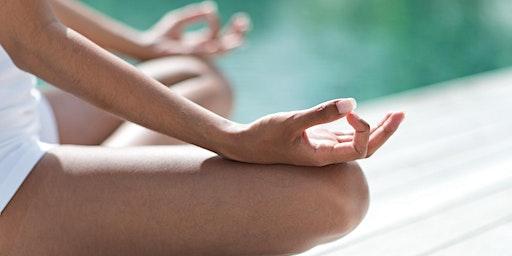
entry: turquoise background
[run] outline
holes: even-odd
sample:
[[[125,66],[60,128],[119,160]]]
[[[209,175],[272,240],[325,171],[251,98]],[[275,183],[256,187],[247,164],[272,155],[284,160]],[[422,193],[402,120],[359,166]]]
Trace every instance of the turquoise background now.
[[[253,28],[244,47],[218,61],[233,84],[237,98],[235,120],[247,122],[268,113],[307,107],[329,99],[341,97],[354,97],[361,101],[405,90],[512,65],[512,1],[504,0],[319,0],[225,0],[217,2],[224,22],[235,12],[242,11],[249,13],[253,20]],[[193,2],[181,0],[86,0],[85,2],[102,11],[139,29],[146,29],[169,10]]]

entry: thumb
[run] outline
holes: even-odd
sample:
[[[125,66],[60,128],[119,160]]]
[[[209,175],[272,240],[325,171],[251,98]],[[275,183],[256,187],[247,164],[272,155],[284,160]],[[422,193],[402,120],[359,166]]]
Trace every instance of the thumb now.
[[[205,1],[206,5],[210,7],[213,11],[211,14],[206,17],[207,26],[209,30],[209,33],[207,39],[212,40],[216,38],[220,35],[221,27],[221,26],[218,14],[217,6],[215,2],[213,1]]]
[[[181,37],[184,31],[187,27],[199,22],[206,21],[211,30],[215,30],[215,28],[221,26],[218,24],[217,11],[217,7],[215,3],[211,1],[206,1],[200,4],[192,4],[181,9],[175,11],[171,14],[174,15],[175,21],[172,28],[167,34],[170,35]]]
[[[322,124],[334,121],[343,117],[347,115],[351,111],[356,108],[356,103],[355,99],[351,98],[347,98],[343,99],[338,99],[325,102],[314,107],[309,109],[296,112],[294,116],[294,128],[301,132],[306,129],[316,125]]]

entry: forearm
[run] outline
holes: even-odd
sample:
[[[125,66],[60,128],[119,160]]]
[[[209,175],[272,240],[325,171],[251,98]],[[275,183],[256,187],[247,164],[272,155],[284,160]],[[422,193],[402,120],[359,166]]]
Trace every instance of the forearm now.
[[[26,52],[17,59],[17,63],[24,69],[41,77],[64,90],[76,95],[97,106],[138,124],[179,139],[217,152],[222,153],[222,148],[231,141],[229,131],[233,123],[171,92],[167,87],[144,75],[134,67],[97,46],[79,34],[57,22],[53,22],[37,35],[39,39],[37,46],[32,43],[23,43],[19,45],[25,49],[17,49],[17,52]]]
[[[112,50],[129,55],[136,58],[145,58],[141,45],[141,41],[142,37],[140,32],[90,8],[74,0],[51,0],[50,2],[57,17],[67,26],[87,37],[94,42],[104,48]]]

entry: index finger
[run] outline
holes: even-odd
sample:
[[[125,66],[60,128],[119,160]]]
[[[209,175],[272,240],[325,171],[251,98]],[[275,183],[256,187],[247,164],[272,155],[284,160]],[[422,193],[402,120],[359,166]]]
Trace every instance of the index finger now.
[[[209,14],[211,15],[206,16],[206,20],[209,31],[208,39],[214,39],[218,37],[219,37],[221,29],[219,18],[217,11],[217,4],[213,1],[207,1],[202,4],[206,4],[206,5],[211,7],[214,11]]]
[[[365,157],[367,153],[370,130],[370,126],[366,122],[360,118],[352,112],[347,115],[347,120],[351,126],[355,129],[353,140],[336,144],[331,152],[330,159],[330,163],[338,163],[351,161],[359,159]]]
[[[355,129],[352,144],[355,150],[359,156],[364,157],[367,155],[368,145],[370,133],[370,125],[353,112],[350,112],[347,116],[347,120],[350,125]]]
[[[198,5],[196,4],[191,5],[187,6],[181,10],[177,10],[172,14],[177,16],[177,20],[175,21],[174,26],[172,30],[172,34],[178,35],[182,35],[187,26],[203,21],[207,23],[207,25],[209,32],[207,39],[213,38],[219,35],[220,29],[220,25],[217,12],[217,7],[214,1],[207,1]]]
[[[221,54],[232,50],[241,46],[250,27],[250,19],[248,15],[244,13],[236,13],[231,19],[226,29],[222,35],[219,35],[219,43],[220,45],[218,54]]]

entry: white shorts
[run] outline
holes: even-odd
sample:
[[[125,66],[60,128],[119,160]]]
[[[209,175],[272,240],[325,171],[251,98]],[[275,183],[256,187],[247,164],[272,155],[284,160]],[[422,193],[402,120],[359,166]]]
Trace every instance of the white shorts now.
[[[37,105],[39,120],[38,136],[17,137],[9,141],[0,142],[0,215],[36,164],[42,157],[46,151],[58,145],[58,131],[54,115],[51,107],[46,99],[38,91],[34,91],[40,98]]]

